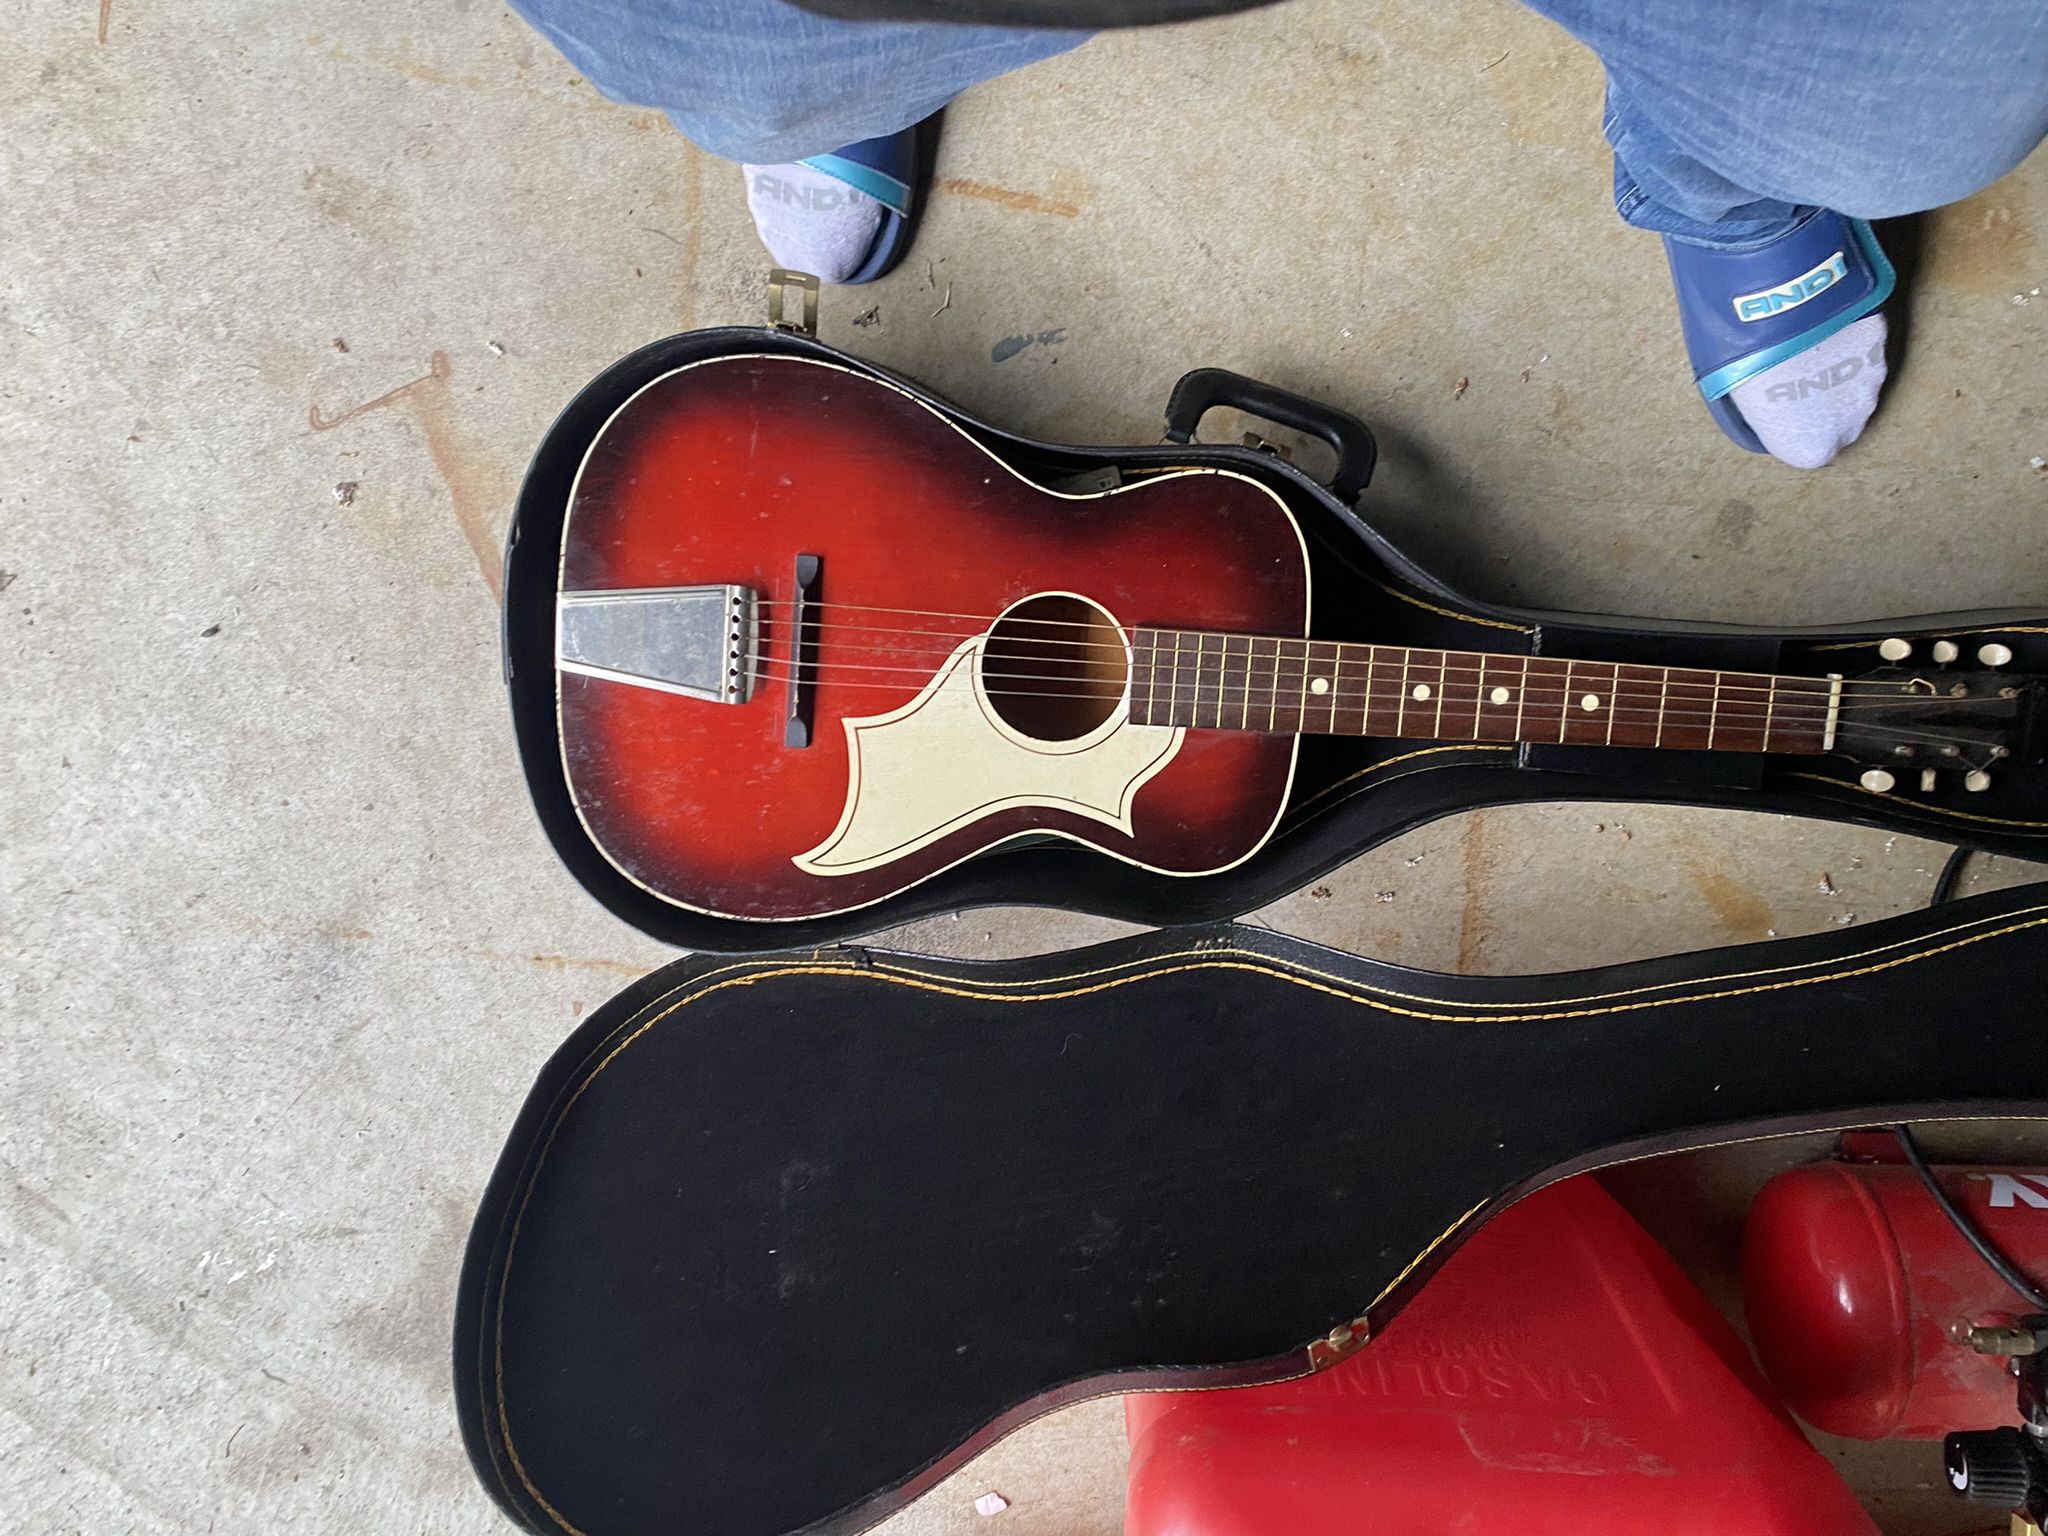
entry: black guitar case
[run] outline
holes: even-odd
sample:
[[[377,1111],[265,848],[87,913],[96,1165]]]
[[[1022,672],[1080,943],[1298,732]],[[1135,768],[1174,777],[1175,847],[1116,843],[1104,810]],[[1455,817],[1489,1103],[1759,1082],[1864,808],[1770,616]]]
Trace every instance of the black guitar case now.
[[[464,1435],[478,1474],[507,1513],[529,1531],[600,1536],[750,1536],[861,1531],[1000,1435],[1055,1406],[1102,1393],[1266,1383],[1316,1369],[1361,1346],[1447,1254],[1493,1212],[1549,1180],[1619,1160],[1782,1133],[1936,1118],[2048,1115],[2048,887],[2035,885],[1822,936],[1566,974],[1496,979],[1419,973],[1228,925],[1155,933],[1071,954],[998,964],[950,962],[850,949],[675,961],[592,1014],[549,1063],[520,1115],[482,1204],[460,1280],[455,1379]]]
[[[1897,793],[1871,794],[1849,761],[1579,747],[1470,745],[1326,737],[1305,739],[1292,807],[1269,844],[1236,869],[1195,879],[1161,875],[1054,840],[973,859],[910,890],[852,913],[793,922],[746,922],[679,909],[632,882],[603,857],[576,817],[563,768],[555,706],[553,623],[561,537],[571,486],[586,449],[609,418],[636,390],[673,368],[722,356],[766,352],[818,358],[893,382],[940,410],[1042,484],[1064,487],[1086,477],[1180,465],[1222,466],[1256,477],[1286,499],[1311,543],[1320,638],[1667,665],[1849,676],[1878,667],[1877,646],[1885,637],[1911,638],[1923,658],[1933,637],[2009,647],[2013,673],[2048,673],[2048,610],[1985,612],[1792,629],[1760,629],[1549,612],[1482,603],[1459,593],[1409,559],[1353,507],[1373,473],[1374,437],[1355,417],[1218,369],[1189,373],[1172,393],[1164,445],[1079,449],[1035,442],[974,420],[917,385],[793,331],[734,327],[681,334],[639,349],[598,376],[568,406],[541,443],[517,499],[506,559],[504,661],[519,748],[535,806],[557,853],[591,893],[623,920],[676,947],[740,953],[838,941],[928,915],[995,903],[1064,907],[1159,926],[1231,918],[1288,894],[1391,836],[1452,812],[1508,803],[1592,799],[1730,806],[1844,820],[2030,859],[2048,857],[2048,767],[2012,762],[2000,767],[1988,792],[1967,793],[1953,772],[1925,795],[1908,769]],[[1327,440],[1338,465],[1327,487],[1264,451],[1192,441],[1203,416],[1227,405]]]

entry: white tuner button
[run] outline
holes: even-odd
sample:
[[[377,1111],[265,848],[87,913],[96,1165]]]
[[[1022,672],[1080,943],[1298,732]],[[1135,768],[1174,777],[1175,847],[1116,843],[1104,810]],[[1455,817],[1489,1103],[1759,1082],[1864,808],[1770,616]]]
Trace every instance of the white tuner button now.
[[[2001,643],[1992,642],[1981,646],[1977,653],[1978,660],[1987,667],[1999,667],[2007,664],[2013,659],[2013,653],[2009,647]]]
[[[1878,648],[1880,656],[1887,661],[1901,661],[1910,657],[1912,650],[1911,642],[1898,636],[1882,640]]]
[[[1957,660],[1960,654],[1960,647],[1952,640],[1943,639],[1932,642],[1931,657],[1938,663],[1951,663]]]
[[[1964,789],[1973,792],[1982,792],[1988,790],[1991,784],[1991,776],[1985,769],[1971,770],[1964,778]]]
[[[1896,779],[1892,773],[1882,768],[1871,768],[1862,773],[1859,782],[1864,789],[1873,793],[1888,793],[1895,787]]]

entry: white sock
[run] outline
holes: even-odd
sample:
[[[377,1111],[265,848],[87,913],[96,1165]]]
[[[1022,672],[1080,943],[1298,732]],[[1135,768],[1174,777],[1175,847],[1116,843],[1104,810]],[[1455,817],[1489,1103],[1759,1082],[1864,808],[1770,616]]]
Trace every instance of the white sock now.
[[[765,166],[744,164],[750,209],[761,240],[778,266],[813,274],[826,283],[841,282],[859,268],[870,253],[885,210],[881,204],[838,179],[798,162]]]
[[[1885,354],[1886,320],[1879,312],[1860,319],[1820,343],[1735,386],[1732,401],[1770,454],[1795,467],[1809,470],[1826,464],[1858,437],[1873,412],[1887,373]]]

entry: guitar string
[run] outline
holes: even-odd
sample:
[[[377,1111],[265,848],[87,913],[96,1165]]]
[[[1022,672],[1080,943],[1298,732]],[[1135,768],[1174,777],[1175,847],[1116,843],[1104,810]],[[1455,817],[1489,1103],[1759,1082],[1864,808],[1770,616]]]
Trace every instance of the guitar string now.
[[[857,604],[758,599],[755,609],[804,608],[807,615],[798,621],[808,633],[829,629],[862,631],[874,635],[904,634],[967,641],[986,631],[957,632],[829,623],[807,617],[809,611],[872,612],[959,619],[982,625],[993,625],[1002,616],[984,616],[944,611]],[[1559,657],[1528,657],[1529,662],[1614,668],[1614,686],[1620,687],[1620,669],[1626,667],[1670,673],[1685,672],[1717,679],[1720,692],[1739,691],[1779,694],[1789,684],[1806,683],[1817,689],[1827,688],[1834,680],[1799,675],[1728,671],[1694,667],[1665,668],[1646,663],[1611,662]],[[1364,646],[1380,651],[1436,649],[1394,646],[1371,642],[1330,641],[1247,635],[1234,636],[1229,632],[1179,630],[1155,626],[1136,626],[1159,633],[1180,635],[1217,633],[1247,640],[1247,661],[1255,659],[1249,644],[1262,639],[1277,645],[1315,645]],[[1910,683],[1885,680],[1843,679],[1843,690],[1880,691],[1889,689],[1910,696],[1909,702],[1932,701],[1935,696],[1914,694]],[[1123,641],[1090,641],[1061,637],[1007,636],[1008,643],[1033,643],[1120,650],[1127,648]],[[1100,631],[1101,621],[1043,619],[1014,615],[1004,622]],[[1480,670],[1492,663],[1493,653],[1446,651],[1436,652],[1445,657],[1479,657],[1480,666],[1443,667],[1443,672]],[[1338,664],[1343,658],[1304,658],[1304,666],[1320,660]],[[1951,702],[1996,703],[2004,701],[1983,699]],[[1729,681],[1741,678],[1763,679],[1761,683]],[[863,647],[870,650],[895,650],[891,647]],[[1228,659],[1227,651],[1219,650],[1219,658]],[[1692,683],[1687,686],[1707,687],[1709,683]],[[1152,659],[1158,659],[1156,642]],[[1276,648],[1275,664],[1281,659]]]
[[[1505,653],[1458,652],[1360,642],[1280,641],[1284,644],[1357,645],[1383,653],[1445,657],[1445,662],[1411,661],[1412,665],[1447,677],[1516,669],[1526,662],[1553,673],[1566,666],[1608,670],[1614,689],[1642,679],[1623,679],[1622,670],[1671,674],[1659,684],[1667,690],[1679,687],[1718,688],[1721,693],[1832,696],[1833,679],[1796,674],[1720,673],[1701,668],[1664,668],[1648,663],[1619,663],[1578,658],[1523,656]],[[1164,651],[1154,647],[1146,652],[1147,665],[1163,668],[1176,661],[1206,667],[1211,661],[1244,664],[1238,670],[1300,664],[1305,671],[1318,666],[1374,669],[1399,665],[1394,655],[1381,654],[1361,659],[1353,657],[1265,657],[1250,653]],[[1879,694],[1916,704],[1940,702],[1941,695],[1920,692],[1910,684],[1887,680],[1841,679],[1843,693]],[[835,649],[901,656],[935,667],[951,656],[959,646],[920,651],[916,646],[833,644]],[[1100,650],[1130,655],[1133,648],[1113,642],[1091,642],[1060,639],[1034,642],[1074,650]],[[828,660],[807,664],[815,668],[884,670],[877,665]],[[979,632],[947,634],[960,643],[985,637]],[[2000,703],[2008,701],[1981,697],[1949,703]],[[749,653],[753,660],[769,660],[773,652],[762,650]],[[1763,684],[1730,680],[1741,678],[1764,678]],[[901,666],[885,670],[913,671],[919,667]],[[1029,660],[1054,660],[1044,655]],[[1029,643],[1034,637],[1014,637]],[[1256,641],[1270,637],[1241,637]]]
[[[1566,724],[1579,723],[1598,728],[1610,717],[1635,723],[1661,722],[1665,727],[1762,734],[1823,725],[1826,714],[1802,716],[1774,713],[1766,720],[1752,713],[1747,719],[1728,719],[1723,712],[1637,706],[1625,704],[1576,714],[1565,708],[1550,717],[1559,723],[1560,741],[1564,741]],[[1256,734],[1381,734],[1407,740],[1404,730],[1383,733],[1306,730],[1312,711],[1328,707],[1333,714],[1359,711],[1363,728],[1371,712],[1391,703],[1397,706],[1397,723],[1405,725],[1406,704],[1400,700],[1381,701],[1370,708],[1338,702],[1332,706],[1327,695],[1308,695],[1302,704],[1284,706],[1301,719],[1301,729],[1252,732]],[[1086,700],[1100,704],[1111,698],[1105,693],[1052,692],[1048,690],[983,688],[986,696],[1048,701]],[[1196,729],[1254,729],[1248,724],[1230,725],[1220,717],[1233,707],[1241,711],[1266,708],[1269,701],[1252,702],[1249,693],[1242,697],[1235,695],[1215,701],[1218,719],[1206,726],[1197,720],[1180,722]],[[1864,728],[1876,735],[1900,742],[1916,741],[1949,744],[1949,736],[1887,724],[1866,722]],[[913,691],[913,683],[841,682],[834,686],[891,690],[899,693]],[[1483,740],[1479,737],[1428,733],[1412,738],[1440,741]],[[1455,708],[1460,715],[1478,701],[1470,699],[1460,703],[1445,695],[1442,701],[1443,709]],[[1418,713],[1427,712],[1441,719],[1434,694],[1429,701],[1415,701]],[[1167,700],[1173,707],[1185,702],[1198,713],[1209,699],[1182,700],[1177,697]],[[786,683],[793,679],[780,671],[768,673],[769,680]],[[972,710],[973,700],[952,700],[955,709]],[[1486,720],[1482,705],[1474,720],[1475,729]],[[1120,686],[1113,698],[1120,701],[1124,695]],[[1511,705],[1490,706],[1505,713]],[[1538,709],[1555,709],[1546,703]],[[1536,740],[1525,735],[1517,740]]]
[[[1714,686],[1710,683],[1676,681],[1650,691],[1651,698],[1660,698],[1668,704],[1716,703],[1715,697],[1753,712],[1762,703],[1773,710],[1826,705],[1833,696],[1825,686],[1801,689]],[[1869,713],[1880,710],[1918,709],[1937,704],[1952,709],[1964,706],[2006,706],[2012,701],[1995,698],[1948,699],[1929,694],[1885,695],[1875,700],[1851,696],[1847,684],[1837,712]],[[1507,686],[1506,679],[1518,671],[1511,661],[1495,671],[1491,666],[1441,667],[1426,665],[1411,675],[1416,682],[1431,684],[1433,698],[1437,690],[1468,686],[1450,681],[1453,676],[1478,678],[1470,687]],[[829,675],[852,672],[909,674],[914,677],[931,677],[954,652],[932,652],[925,665],[842,662],[805,663],[802,668],[812,682]],[[1168,689],[1183,687],[1199,690],[1227,688],[1234,698],[1249,691],[1277,697],[1299,691],[1312,701],[1326,701],[1332,694],[1311,692],[1304,677],[1303,683],[1208,681],[1191,676],[1167,683]],[[1509,691],[1528,699],[1554,691],[1560,701],[1600,692],[1597,678],[1568,686],[1558,680],[1533,677]],[[1372,675],[1332,677],[1332,691],[1342,690],[1349,696],[1362,686],[1368,692],[1382,686],[1403,687],[1403,678]],[[984,659],[983,674],[1012,682],[1066,682],[1074,680],[1069,672],[1022,672],[991,669]],[[1608,687],[1608,697],[1620,699],[1632,691],[1641,697],[1640,681],[1615,677]],[[795,664],[766,652],[752,652],[749,657],[760,668],[792,668]],[[1088,692],[1060,695],[1027,689],[1018,691],[1049,697],[1096,697]],[[1732,693],[1753,693],[1772,696],[1762,700],[1727,700]],[[1164,657],[1150,662],[1154,682],[1166,668]],[[1822,680],[1792,677],[1787,682],[1820,684]],[[1676,691],[1679,687],[1702,690],[1690,697]],[[851,686],[912,686],[878,682]],[[1040,665],[1050,658],[1034,657],[1029,662]],[[1485,680],[1490,671],[1497,681],[1490,685]],[[889,648],[863,648],[898,654]],[[1653,706],[1645,702],[1638,707],[1649,711]],[[1193,671],[1194,658],[1185,658]],[[1591,667],[1605,663],[1582,663]]]
[[[1440,668],[1446,675],[1517,666],[1526,661],[1553,670],[1570,665],[1609,670],[1618,688],[1623,669],[1670,674],[1668,686],[1720,687],[1721,692],[1780,693],[1804,683],[1814,692],[1829,693],[1834,679],[1797,674],[1717,672],[1713,669],[1560,657],[1523,656],[1512,653],[1466,652],[1368,642],[1309,640],[1228,633],[1223,638],[1246,640],[1247,651],[1236,656],[1220,648],[1213,658],[1223,662],[1348,666],[1395,666],[1391,653],[1438,655],[1448,659]],[[1361,660],[1340,656],[1262,657],[1249,647],[1260,642],[1278,645],[1322,645],[1369,649],[1382,654]],[[921,635],[962,643],[984,637],[985,631],[925,631],[803,622],[807,634],[828,629],[875,635]],[[1881,679],[1841,679],[1844,692],[1893,692],[1913,702],[1935,702],[1940,696],[1918,692],[1910,682]],[[1004,636],[1003,644],[1030,644],[1129,653],[1130,642],[1080,640],[1062,637]],[[888,645],[858,645],[838,641],[835,648],[883,654],[917,655],[917,647]],[[1175,660],[1176,652],[1162,651],[1155,645],[1148,650],[1147,660],[1159,664]],[[1212,654],[1199,647],[1194,655],[1178,652],[1180,661],[1208,663]],[[957,645],[924,653],[934,665],[956,650]],[[1158,632],[1205,635],[1219,632],[1167,631]],[[1959,702],[1999,703],[2004,701],[1981,698]],[[1424,669],[1438,670],[1438,663],[1422,662]],[[1764,679],[1761,683],[1734,681],[1747,678]],[[819,663],[844,667],[850,663]]]
[[[839,602],[763,599],[756,600],[753,606],[757,611],[799,607],[816,612],[865,612],[920,617],[960,619],[985,628],[999,622],[1067,628],[1100,629],[1101,620],[1054,620],[1014,614],[981,615],[932,610]],[[947,634],[943,631],[896,630],[880,626],[846,625],[826,625],[820,620],[816,627],[851,628],[869,628],[878,633],[914,633]],[[1286,644],[1369,644],[1373,642],[1334,642],[1308,638],[1252,636],[1258,639],[1280,638]],[[1160,625],[1139,625],[1130,629],[1149,629],[1168,634],[1223,633],[1216,631],[1198,631]],[[1767,673],[1730,673],[1736,675],[1769,677]],[[1713,671],[1705,668],[1685,668],[1694,671]],[[804,622],[808,628],[814,622],[806,618]],[[1652,664],[1618,663],[1627,666]],[[1997,633],[1993,629],[1979,633]]]

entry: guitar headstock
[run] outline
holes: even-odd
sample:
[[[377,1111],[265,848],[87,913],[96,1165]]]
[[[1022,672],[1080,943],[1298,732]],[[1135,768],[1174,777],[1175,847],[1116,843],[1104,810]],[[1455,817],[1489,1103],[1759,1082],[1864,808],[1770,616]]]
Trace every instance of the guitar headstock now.
[[[2043,678],[2010,671],[2012,648],[1999,641],[1887,638],[1878,647],[1885,666],[1844,680],[1832,750],[1866,767],[1859,780],[1867,791],[1933,793],[1956,786],[1973,793],[1991,789],[1999,774],[2015,766],[2039,766],[2048,750]]]

